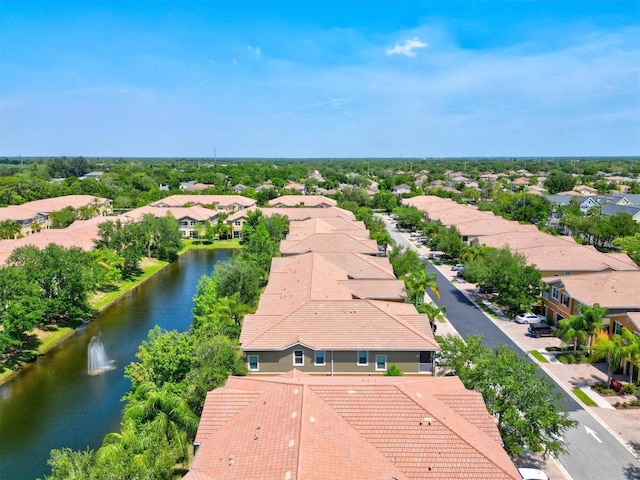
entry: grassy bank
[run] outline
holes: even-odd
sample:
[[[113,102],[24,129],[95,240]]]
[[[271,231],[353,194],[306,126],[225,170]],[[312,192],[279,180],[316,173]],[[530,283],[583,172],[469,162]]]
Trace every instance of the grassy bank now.
[[[122,282],[117,288],[109,292],[99,292],[89,298],[89,303],[95,310],[100,311],[117,301],[129,292],[142,284],[166,266],[169,262],[145,258],[140,261],[142,273],[134,279]],[[46,354],[62,343],[74,333],[75,329],[71,327],[61,327],[48,331],[37,330],[33,332],[39,342],[32,355],[33,358]],[[238,239],[216,241],[209,244],[192,240],[185,240],[185,245],[179,253],[181,255],[192,249],[236,249],[241,247]],[[21,371],[22,366],[14,370],[2,367],[0,374],[0,386]]]

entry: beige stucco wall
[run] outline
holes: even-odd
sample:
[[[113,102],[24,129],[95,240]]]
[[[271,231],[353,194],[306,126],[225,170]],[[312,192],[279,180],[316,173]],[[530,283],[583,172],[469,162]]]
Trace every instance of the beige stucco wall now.
[[[357,365],[357,351],[325,351],[325,365],[315,365],[314,361],[315,355],[314,351],[306,347],[298,346],[281,351],[265,351],[255,352],[249,351],[245,352],[245,358],[248,363],[248,355],[259,355],[259,371],[255,372],[249,371],[249,374],[255,373],[270,374],[284,373],[294,368],[310,374],[381,374],[385,371],[376,371],[376,355],[387,355],[387,368],[392,364],[396,364],[404,374],[419,374],[419,351],[368,351],[368,365]],[[294,350],[303,350],[304,365],[294,365]]]

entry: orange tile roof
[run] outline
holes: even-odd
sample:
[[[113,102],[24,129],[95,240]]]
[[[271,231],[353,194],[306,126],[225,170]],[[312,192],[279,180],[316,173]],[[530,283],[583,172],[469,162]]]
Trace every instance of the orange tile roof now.
[[[49,214],[55,211],[59,211],[69,206],[78,209],[85,206],[96,204],[100,206],[110,204],[111,200],[90,195],[66,195],[68,196],[55,197],[33,201],[28,203],[0,208],[0,221],[9,219],[11,220],[20,221],[34,218],[38,213]]]
[[[280,246],[280,252],[285,255],[305,253],[310,251],[317,252],[346,252],[376,255],[378,254],[378,249],[376,241],[362,238],[358,238],[346,233],[318,233],[301,240],[282,240]]]
[[[552,277],[548,277],[543,280],[549,284],[561,282],[569,296],[583,304],[591,306],[597,302],[602,307],[617,309],[629,309],[640,310],[640,271],[608,271],[604,272]]]
[[[333,199],[319,195],[284,195],[268,201],[270,206],[277,206],[279,205],[287,207],[296,207],[302,205],[305,207],[313,208],[324,205],[329,206],[337,206],[337,201]]]
[[[220,205],[225,206],[236,205],[240,205],[244,207],[248,207],[256,204],[256,200],[239,195],[213,195],[185,194],[183,195],[174,195],[166,197],[150,204],[153,207],[164,207],[168,206],[173,207],[181,207],[187,204],[198,205]]]
[[[270,350],[283,350],[295,344],[300,343],[316,350],[387,350],[402,351],[425,350],[440,350],[430,328],[418,329],[415,324],[403,317],[406,307],[413,308],[410,304],[369,300],[328,300],[326,301],[307,301],[288,315],[245,315],[240,340],[243,351]],[[418,315],[414,308],[413,314]]]
[[[479,394],[466,390],[457,377],[418,378],[414,377],[313,377],[294,371],[279,377],[230,377],[226,386],[209,393],[202,418],[216,418],[216,427],[206,426],[207,436],[198,435],[202,440],[189,473],[184,478],[189,480],[242,478],[315,480],[338,479],[353,480],[429,479],[446,480],[475,478],[520,479],[516,469],[500,445],[497,430]],[[246,392],[246,404],[238,410],[238,392]],[[233,397],[231,403],[237,407],[229,409],[226,395]],[[256,395],[249,403],[249,395]]]

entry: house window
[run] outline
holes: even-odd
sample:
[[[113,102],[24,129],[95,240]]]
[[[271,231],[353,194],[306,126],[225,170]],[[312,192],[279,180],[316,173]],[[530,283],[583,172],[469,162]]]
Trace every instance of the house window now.
[[[320,365],[325,365],[325,352],[322,350],[319,350],[315,351],[315,365],[322,366]]]
[[[234,225],[239,227],[240,225],[241,227],[241,222],[240,220],[236,220],[234,223]]]
[[[551,297],[556,300],[557,300],[559,295],[559,291],[557,287],[552,287],[551,290]]]
[[[387,367],[387,356],[385,355],[376,355],[376,371],[386,371]]]
[[[616,334],[620,334],[622,328],[622,324],[616,321],[614,321],[614,326],[613,333]]]
[[[259,355],[248,355],[248,367],[249,371],[259,371]]]
[[[357,365],[360,366],[367,366],[368,364],[368,352],[366,351],[358,351],[357,354]]]
[[[296,366],[304,366],[304,354],[303,350],[295,350],[293,354],[293,365]]]
[[[569,306],[569,296],[563,293],[561,297],[561,301],[562,305],[567,306]]]

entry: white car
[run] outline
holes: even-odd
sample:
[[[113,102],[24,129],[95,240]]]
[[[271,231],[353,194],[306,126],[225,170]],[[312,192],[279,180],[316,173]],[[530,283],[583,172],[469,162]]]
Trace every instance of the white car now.
[[[539,323],[544,321],[544,318],[536,314],[529,312],[520,314],[515,317],[515,322],[517,323],[524,324]]]
[[[456,264],[451,267],[451,271],[462,271],[464,269],[464,265],[462,264]]]
[[[549,480],[549,478],[545,472],[541,470],[533,468],[517,468],[523,480]]]

